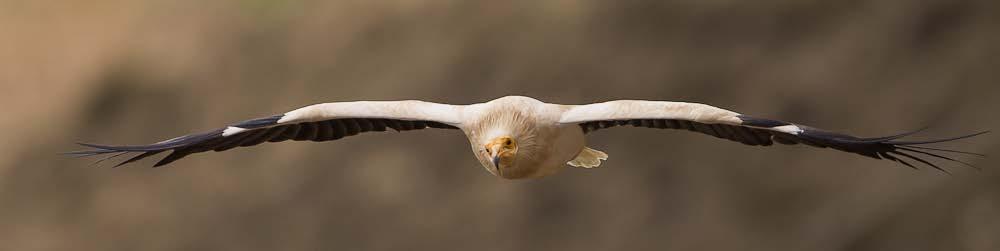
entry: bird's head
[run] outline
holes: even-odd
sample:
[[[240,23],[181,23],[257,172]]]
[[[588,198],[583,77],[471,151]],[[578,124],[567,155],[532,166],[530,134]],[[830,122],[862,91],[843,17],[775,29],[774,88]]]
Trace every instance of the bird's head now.
[[[487,141],[484,146],[484,157],[492,163],[492,168],[499,176],[503,176],[503,169],[513,167],[518,148],[517,143],[511,136],[501,136],[499,137],[493,138]]]

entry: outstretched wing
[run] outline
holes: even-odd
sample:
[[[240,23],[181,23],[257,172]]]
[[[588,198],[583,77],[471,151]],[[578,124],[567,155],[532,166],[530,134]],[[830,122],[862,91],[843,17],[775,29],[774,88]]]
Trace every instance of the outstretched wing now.
[[[305,107],[280,115],[249,120],[232,124],[226,127],[202,133],[187,135],[148,145],[116,146],[80,143],[93,149],[71,152],[67,154],[81,156],[107,155],[111,158],[129,153],[139,153],[115,166],[127,164],[166,151],[173,151],[168,155],[153,166],[165,165],[191,154],[208,151],[223,151],[237,147],[253,146],[266,142],[277,142],[289,140],[304,141],[327,141],[371,131],[384,131],[388,128],[401,131],[429,128],[456,129],[461,125],[460,116],[461,106],[441,104],[419,101],[356,101],[319,104]]]
[[[806,126],[776,120],[757,118],[703,104],[679,102],[621,100],[585,105],[569,106],[562,116],[560,122],[566,124],[578,124],[585,133],[611,127],[627,125],[638,127],[669,129],[683,129],[756,146],[769,146],[776,142],[783,144],[792,145],[800,143],[816,147],[834,149],[858,154],[877,159],[885,159],[895,161],[916,169],[917,168],[906,160],[912,160],[925,164],[942,171],[946,171],[929,161],[914,155],[919,154],[972,166],[948,156],[942,156],[942,152],[984,156],[980,154],[944,149],[927,147],[922,145],[963,139],[986,133],[987,131],[951,138],[921,141],[903,141],[898,139],[914,134],[919,131],[884,137],[863,138],[827,131]]]

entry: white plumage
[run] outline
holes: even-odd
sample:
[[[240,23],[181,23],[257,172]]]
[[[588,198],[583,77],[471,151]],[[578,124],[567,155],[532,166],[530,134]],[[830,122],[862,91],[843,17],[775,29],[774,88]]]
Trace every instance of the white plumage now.
[[[465,133],[476,157],[487,170],[497,176],[514,179],[546,176],[560,171],[568,165],[589,168],[596,167],[609,157],[606,153],[586,147],[585,134],[604,128],[623,126],[689,130],[750,145],[803,144],[855,153],[878,159],[887,159],[917,168],[906,160],[913,160],[941,170],[938,166],[912,154],[919,154],[966,164],[941,153],[978,154],[921,146],[925,144],[956,140],[981,134],[985,132],[947,139],[924,141],[902,141],[898,139],[913,133],[877,138],[860,138],[776,120],[756,118],[703,104],[681,102],[622,100],[583,105],[550,104],[529,97],[509,96],[483,103],[468,105],[451,105],[412,100],[404,101],[364,101],[327,103],[308,106],[279,115],[235,123],[218,130],[184,136],[149,145],[119,146],[84,144],[95,149],[73,152],[69,154],[84,156],[108,154],[112,157],[127,153],[139,153],[118,165],[126,164],[161,152],[172,152],[153,166],[161,166],[193,153],[209,151],[222,151],[237,147],[289,140],[328,141],[364,132],[392,130],[403,131],[427,128],[458,129]]]

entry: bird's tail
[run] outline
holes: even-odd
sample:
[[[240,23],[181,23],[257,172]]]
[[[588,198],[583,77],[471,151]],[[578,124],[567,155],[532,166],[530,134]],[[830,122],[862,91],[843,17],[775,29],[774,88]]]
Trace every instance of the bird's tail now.
[[[593,149],[588,147],[584,147],[584,149],[579,153],[577,157],[567,163],[568,165],[576,167],[589,168],[594,168],[600,166],[602,160],[607,160],[608,156],[607,154],[601,151]]]

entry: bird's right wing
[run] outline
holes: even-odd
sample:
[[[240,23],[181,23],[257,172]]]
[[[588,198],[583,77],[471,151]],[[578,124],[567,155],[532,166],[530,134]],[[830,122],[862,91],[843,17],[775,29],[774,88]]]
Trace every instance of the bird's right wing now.
[[[442,104],[420,101],[355,101],[318,104],[301,108],[279,115],[249,120],[232,124],[226,127],[202,133],[187,135],[148,145],[116,146],[82,143],[80,144],[94,149],[71,152],[67,154],[81,156],[88,156],[110,154],[109,158],[128,153],[139,154],[117,165],[121,166],[165,151],[173,151],[167,156],[153,166],[160,166],[168,164],[190,154],[208,151],[222,151],[238,147],[252,146],[267,142],[277,142],[289,140],[304,141],[327,141],[371,131],[384,131],[388,128],[401,131],[429,128],[458,129],[462,125],[461,112],[464,106]]]
[[[783,144],[802,144],[854,153],[874,158],[892,160],[916,168],[907,159],[914,160],[945,171],[932,163],[915,155],[920,154],[969,165],[964,162],[931,151],[980,155],[979,154],[922,146],[926,144],[950,141],[966,138],[986,133],[982,132],[953,138],[921,141],[903,141],[899,139],[914,132],[885,137],[863,138],[823,130],[803,125],[768,119],[752,117],[704,104],[679,102],[631,100],[620,100],[585,105],[567,106],[560,120],[561,124],[578,124],[585,133],[605,128],[626,125],[640,127],[689,130],[749,145],[769,146],[776,142]]]

